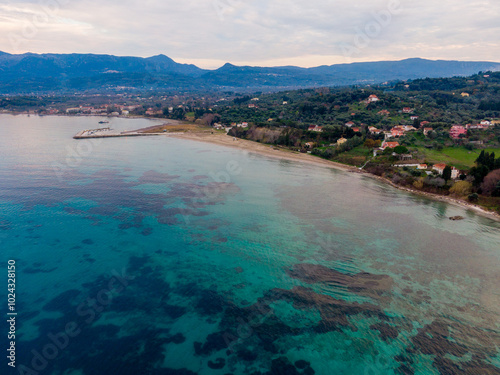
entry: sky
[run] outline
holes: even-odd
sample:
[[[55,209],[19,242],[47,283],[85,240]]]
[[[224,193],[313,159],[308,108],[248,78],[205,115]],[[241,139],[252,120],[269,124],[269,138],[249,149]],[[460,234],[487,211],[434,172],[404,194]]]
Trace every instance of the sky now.
[[[148,57],[153,55],[164,54],[181,63],[193,63],[202,68],[215,69],[227,62],[237,65],[268,66],[294,65],[306,67],[367,61],[398,60],[415,57],[434,59],[476,61],[500,61],[500,0],[241,0],[4,0],[0,0],[0,51],[11,53],[90,53]]]

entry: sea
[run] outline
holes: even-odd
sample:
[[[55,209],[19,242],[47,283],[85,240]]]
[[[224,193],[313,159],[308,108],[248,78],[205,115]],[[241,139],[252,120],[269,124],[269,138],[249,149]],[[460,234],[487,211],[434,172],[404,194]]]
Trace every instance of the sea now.
[[[60,375],[213,375],[462,374],[500,374],[500,223],[466,208],[403,192],[364,175],[256,154],[245,150],[166,136],[73,140],[77,132],[109,125],[116,130],[132,130],[163,123],[157,120],[116,118],[0,115],[0,265],[3,269],[0,287],[0,304],[3,315],[1,374]],[[458,215],[466,218],[458,222],[448,218]]]

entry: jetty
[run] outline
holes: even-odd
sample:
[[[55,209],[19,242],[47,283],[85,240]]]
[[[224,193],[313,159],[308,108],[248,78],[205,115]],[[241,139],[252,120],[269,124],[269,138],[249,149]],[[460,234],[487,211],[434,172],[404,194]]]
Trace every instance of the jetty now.
[[[120,132],[114,130],[109,127],[105,127],[107,128],[91,129],[83,130],[77,133],[73,138],[76,139],[101,138],[123,137],[146,136],[152,136],[159,135],[156,133],[145,133],[141,131],[124,131]]]

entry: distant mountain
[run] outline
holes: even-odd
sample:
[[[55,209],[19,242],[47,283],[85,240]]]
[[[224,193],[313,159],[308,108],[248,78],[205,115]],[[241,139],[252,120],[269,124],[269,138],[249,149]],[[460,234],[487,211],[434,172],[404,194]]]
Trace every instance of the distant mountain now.
[[[500,71],[500,63],[487,62],[434,61],[415,58],[405,60],[331,65],[312,68],[303,68],[291,66],[275,67],[262,67],[236,66],[228,63],[216,70],[205,70],[190,64],[180,64],[165,55],[159,55],[147,58],[89,54],[36,54],[30,53],[15,55],[0,52],[0,93],[74,92],[76,90],[107,91],[120,89],[141,90],[214,90],[222,89],[241,90],[272,90],[281,89],[380,83],[385,81],[472,75],[480,71]]]

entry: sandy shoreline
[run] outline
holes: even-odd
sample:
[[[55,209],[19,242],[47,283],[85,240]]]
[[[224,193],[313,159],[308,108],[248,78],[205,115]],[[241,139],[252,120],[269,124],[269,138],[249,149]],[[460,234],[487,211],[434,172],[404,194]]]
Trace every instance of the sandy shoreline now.
[[[459,199],[420,191],[400,186],[393,183],[388,179],[362,171],[355,167],[323,159],[312,155],[295,152],[247,140],[237,138],[233,141],[233,137],[223,134],[191,133],[171,134],[168,136],[178,138],[210,143],[239,149],[251,152],[255,152],[270,157],[318,165],[337,169],[350,172],[355,172],[390,185],[400,190],[432,199],[459,206],[463,208],[475,211],[476,213],[496,221],[500,221],[500,215],[494,212],[488,211],[481,207]]]
[[[166,134],[176,138],[185,139],[211,143],[234,148],[251,152],[255,152],[270,157],[315,164],[340,169],[346,171],[357,172],[361,173],[358,168],[322,159],[309,154],[296,152],[281,148],[275,147],[270,145],[237,138],[233,141],[233,137],[220,133],[216,134],[200,133],[186,133]]]

